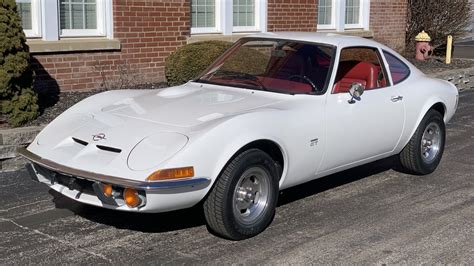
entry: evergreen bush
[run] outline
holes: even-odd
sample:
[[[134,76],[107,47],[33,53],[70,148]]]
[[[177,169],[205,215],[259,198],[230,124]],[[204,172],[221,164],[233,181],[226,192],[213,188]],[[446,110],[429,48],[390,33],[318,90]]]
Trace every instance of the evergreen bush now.
[[[29,64],[29,51],[21,24],[21,19],[17,11],[15,0],[1,0],[0,3],[0,111],[2,115],[8,117],[9,124],[13,126],[19,126],[37,117],[38,113],[38,99],[37,94],[32,90],[33,78],[33,73]]]
[[[185,45],[179,48],[167,58],[165,65],[165,75],[169,86],[174,86],[182,84],[198,76],[203,71],[226,50],[232,45],[232,43],[220,41],[205,41]]]

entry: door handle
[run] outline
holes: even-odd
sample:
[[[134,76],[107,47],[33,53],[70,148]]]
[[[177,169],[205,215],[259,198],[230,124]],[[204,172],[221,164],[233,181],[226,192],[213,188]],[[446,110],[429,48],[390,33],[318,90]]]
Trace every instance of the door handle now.
[[[392,103],[393,102],[401,101],[403,98],[403,96],[392,96],[391,99]]]

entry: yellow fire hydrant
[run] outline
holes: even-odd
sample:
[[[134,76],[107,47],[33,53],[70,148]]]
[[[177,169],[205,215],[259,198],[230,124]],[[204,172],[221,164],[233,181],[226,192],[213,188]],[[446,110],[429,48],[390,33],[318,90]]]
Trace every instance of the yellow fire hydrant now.
[[[422,61],[428,58],[429,54],[429,53],[432,49],[432,48],[429,43],[431,40],[431,38],[424,30],[418,34],[415,38],[416,44],[416,53],[415,58]]]

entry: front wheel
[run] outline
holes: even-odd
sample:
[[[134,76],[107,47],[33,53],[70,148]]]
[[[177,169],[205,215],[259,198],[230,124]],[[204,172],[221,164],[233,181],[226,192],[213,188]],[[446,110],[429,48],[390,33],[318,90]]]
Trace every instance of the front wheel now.
[[[424,175],[432,173],[438,165],[441,159],[444,150],[445,138],[445,126],[442,115],[437,111],[432,109],[428,111],[424,118],[423,118],[414,134],[407,145],[405,147],[400,154],[400,162],[405,169],[414,174]]]
[[[223,237],[234,240],[239,240],[249,238],[254,236],[266,229],[272,220],[274,215],[278,196],[278,171],[275,163],[269,155],[258,149],[249,149],[236,156],[223,170],[216,183],[204,203],[204,212],[207,223],[211,230]]]

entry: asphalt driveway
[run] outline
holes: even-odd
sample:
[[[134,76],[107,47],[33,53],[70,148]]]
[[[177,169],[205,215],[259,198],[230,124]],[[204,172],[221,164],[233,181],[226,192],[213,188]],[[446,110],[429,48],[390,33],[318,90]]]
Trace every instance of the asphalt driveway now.
[[[474,264],[474,90],[461,94],[458,112],[448,126],[447,145],[443,159],[436,172],[428,176],[412,176],[392,170],[397,163],[391,158],[308,183],[281,193],[277,214],[271,226],[262,234],[254,238],[240,242],[226,241],[208,233],[199,207],[166,214],[139,214],[116,212],[88,206],[76,203],[30,180],[25,171],[0,173],[0,264],[51,263],[76,263],[85,264],[100,263],[169,264],[196,263],[200,264],[219,263],[279,264],[284,263],[350,264],[383,263],[435,263]]]

